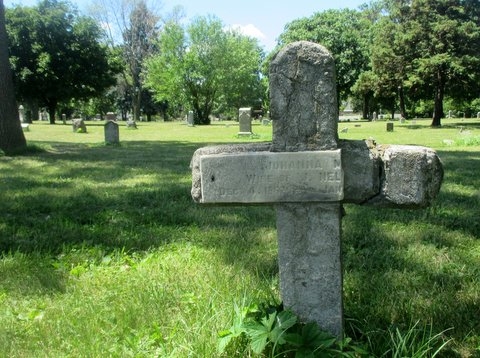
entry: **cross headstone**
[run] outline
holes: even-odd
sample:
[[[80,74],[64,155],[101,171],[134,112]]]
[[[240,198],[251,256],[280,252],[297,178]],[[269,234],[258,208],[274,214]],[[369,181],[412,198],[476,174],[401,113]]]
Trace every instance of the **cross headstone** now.
[[[251,135],[252,133],[252,108],[248,107],[244,108],[240,108],[239,111],[239,130],[238,135]]]
[[[119,142],[119,127],[117,123],[114,121],[110,120],[105,123],[104,128],[105,142],[109,144],[118,144]]]
[[[390,207],[424,207],[430,204],[439,191],[443,175],[442,165],[435,151],[425,147],[389,145],[382,146],[370,141],[339,141],[338,136],[338,112],[336,94],[334,60],[324,47],[309,42],[301,41],[287,45],[272,60],[270,67],[270,100],[273,135],[272,143],[213,146],[198,149],[192,159],[192,197],[196,202],[214,204],[272,204],[276,206],[280,286],[280,292],[285,307],[291,309],[304,321],[315,321],[324,329],[338,337],[343,335],[342,265],[341,254],[341,220],[343,202]]]

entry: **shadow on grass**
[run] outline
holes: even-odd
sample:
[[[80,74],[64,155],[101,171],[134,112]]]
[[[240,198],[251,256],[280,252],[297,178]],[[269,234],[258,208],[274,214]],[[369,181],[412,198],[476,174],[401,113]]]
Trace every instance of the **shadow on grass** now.
[[[55,255],[72,246],[98,246],[107,252],[115,250],[135,251],[155,248],[174,241],[187,241],[217,250],[228,262],[239,264],[249,261],[264,251],[258,249],[257,236],[272,229],[274,222],[273,208],[267,207],[206,207],[194,203],[190,195],[191,182],[190,161],[194,151],[205,144],[176,142],[126,142],[116,146],[51,143],[48,152],[0,161],[3,188],[0,209],[4,214],[0,219],[0,252],[40,253]],[[269,275],[276,269],[276,263],[271,260],[259,269]]]
[[[14,159],[0,158],[1,181],[0,252],[9,252],[30,257],[25,264],[42,285],[44,292],[63,290],[61,278],[56,278],[48,259],[76,246],[100,248],[106,252],[121,250],[129,251],[146,250],[174,242],[186,242],[213,250],[228,264],[250,267],[261,275],[272,277],[277,274],[274,208],[268,206],[236,207],[208,207],[194,204],[190,196],[191,176],[189,165],[194,150],[205,144],[174,142],[126,142],[118,146],[94,146],[53,143],[50,151]],[[387,210],[347,205],[347,216],[344,220],[345,307],[348,316],[365,320],[364,328],[373,330],[400,323],[407,326],[416,321],[433,322],[436,333],[454,326],[458,338],[480,330],[478,319],[479,306],[476,300],[474,283],[480,269],[474,255],[469,254],[468,247],[480,237],[479,214],[480,158],[477,152],[439,152],[445,167],[444,184],[438,199],[431,208],[417,211]],[[4,274],[13,277],[18,267],[4,265]],[[36,268],[37,254],[45,258],[45,263]]]

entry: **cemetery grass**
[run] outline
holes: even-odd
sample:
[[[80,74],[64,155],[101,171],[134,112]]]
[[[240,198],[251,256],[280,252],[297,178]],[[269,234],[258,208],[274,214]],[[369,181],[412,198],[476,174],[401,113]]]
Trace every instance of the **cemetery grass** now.
[[[271,127],[254,124],[255,136],[238,138],[236,122],[224,122],[190,128],[179,122],[139,123],[139,130],[129,130],[120,122],[120,145],[104,145],[102,122],[87,122],[88,134],[73,133],[70,126],[34,123],[26,134],[31,151],[23,156],[0,157],[0,319],[0,357],[125,357],[216,357],[219,332],[231,326],[235,306],[279,302],[275,212],[268,206],[234,207],[204,207],[193,203],[189,195],[191,180],[189,161],[195,149],[208,144],[271,140]],[[449,342],[439,357],[478,357],[480,353],[480,239],[480,121],[453,119],[444,121],[441,129],[430,129],[430,119],[395,123],[394,132],[385,132],[385,122],[341,122],[339,127],[341,139],[373,138],[379,143],[426,145],[437,149],[444,164],[445,176],[441,192],[432,207],[420,210],[390,210],[346,205],[343,222],[344,284],[346,334],[362,344],[376,357],[410,356],[433,336],[432,345]],[[244,357],[252,354],[239,342],[229,350],[229,356]]]

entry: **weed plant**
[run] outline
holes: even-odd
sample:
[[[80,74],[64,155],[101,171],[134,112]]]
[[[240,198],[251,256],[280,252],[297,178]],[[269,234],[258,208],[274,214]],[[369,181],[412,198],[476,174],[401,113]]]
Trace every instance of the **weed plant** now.
[[[70,126],[37,122],[25,133],[31,150],[23,156],[0,156],[0,357],[186,357],[255,356],[254,351],[244,342],[237,342],[230,355],[218,353],[219,333],[233,326],[236,305],[241,300],[248,306],[265,302],[279,302],[275,210],[268,206],[230,207],[205,207],[193,203],[190,197],[191,177],[189,163],[195,149],[208,144],[271,141],[271,127],[253,124],[254,137],[237,138],[238,126],[235,122],[221,122],[208,126],[189,127],[179,122],[138,123],[138,130],[128,130],[120,121],[120,145],[104,145],[103,122],[87,122],[88,133],[73,133]],[[394,132],[386,132],[385,122],[343,122],[339,125],[341,139],[373,138],[379,143],[426,145],[437,149],[445,167],[445,179],[438,198],[431,207],[421,210],[387,210],[346,204],[343,228],[344,298],[347,336],[375,357],[479,357],[480,347],[480,145],[469,138],[478,138],[480,122],[450,119],[439,129],[429,128],[429,120],[395,122]]]

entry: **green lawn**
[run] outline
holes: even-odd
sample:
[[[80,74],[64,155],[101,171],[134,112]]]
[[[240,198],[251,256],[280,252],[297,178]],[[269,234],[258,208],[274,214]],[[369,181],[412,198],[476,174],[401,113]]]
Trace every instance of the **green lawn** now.
[[[120,145],[104,145],[103,122],[87,122],[88,134],[73,133],[70,125],[41,123],[33,123],[25,134],[32,149],[28,155],[0,159],[0,357],[217,357],[217,333],[231,326],[235,305],[279,301],[275,214],[273,208],[266,206],[234,207],[204,207],[193,203],[190,196],[191,177],[189,163],[195,149],[208,144],[271,141],[271,126],[253,125],[254,136],[237,138],[238,124],[234,122],[216,122],[209,126],[189,127],[179,122],[139,122],[137,130],[129,129],[120,121]],[[375,357],[414,357],[415,346],[438,334],[440,338],[431,346],[450,340],[438,357],[480,357],[480,120],[443,119],[443,128],[431,129],[429,120],[395,122],[394,132],[387,132],[385,122],[343,122],[339,124],[340,139],[374,138],[379,143],[427,145],[436,149],[444,164],[445,178],[439,197],[432,207],[422,210],[391,210],[345,205],[346,215],[343,221],[344,284],[346,335],[363,345]],[[239,342],[226,356],[251,356]]]

